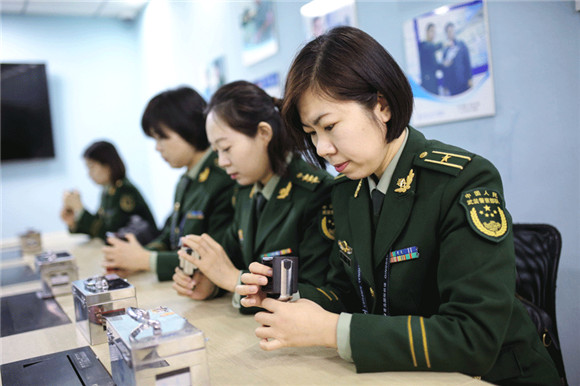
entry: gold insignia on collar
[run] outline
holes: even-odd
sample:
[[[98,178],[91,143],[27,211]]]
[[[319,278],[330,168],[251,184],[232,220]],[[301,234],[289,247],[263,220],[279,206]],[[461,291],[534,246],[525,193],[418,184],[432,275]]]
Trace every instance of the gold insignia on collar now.
[[[355,192],[354,195],[355,198],[359,196],[358,195],[362,185],[362,179],[360,179]]]
[[[208,179],[210,172],[210,171],[209,167],[207,167],[199,174],[198,181],[203,183],[204,182]]]
[[[120,206],[123,211],[127,212],[131,212],[135,209],[136,203],[134,199],[131,195],[123,195],[120,199]]]
[[[301,172],[299,172],[296,176],[297,178],[302,179],[302,181],[308,182],[311,183],[320,183],[320,180],[318,176],[315,176],[311,174],[304,174]]]
[[[256,189],[255,185],[254,185],[251,190],[249,196],[250,199],[253,198],[254,195],[256,191]]]
[[[112,186],[110,188],[109,186],[108,193],[111,196],[115,194],[116,190],[116,188]]]
[[[283,188],[280,189],[278,194],[277,199],[285,199],[289,194],[292,188],[292,184],[290,181],[287,186]]]
[[[414,172],[412,168],[406,178],[399,178],[396,185],[400,187],[396,189],[395,188],[395,192],[400,193],[404,193],[408,190],[410,189],[414,176]]]
[[[115,184],[117,186],[115,187],[119,187],[123,186],[123,181],[121,180],[117,180]]]

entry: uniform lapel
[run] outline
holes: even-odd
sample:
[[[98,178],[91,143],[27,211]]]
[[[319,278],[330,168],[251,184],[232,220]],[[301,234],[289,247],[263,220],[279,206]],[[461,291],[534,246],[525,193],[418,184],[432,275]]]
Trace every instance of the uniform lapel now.
[[[356,190],[352,192],[349,201],[349,225],[352,237],[347,241],[352,247],[363,277],[374,287],[374,280],[372,258],[372,221],[370,216],[371,210],[371,202],[369,192],[368,181],[364,177],[359,183]]]
[[[285,178],[281,178],[277,185],[272,197],[269,199],[264,208],[261,216],[261,220],[257,225],[257,232],[254,247],[254,251],[259,250],[268,236],[287,215],[292,206],[292,194],[293,196],[292,186],[289,180]]]
[[[392,179],[384,199],[382,210],[377,226],[373,248],[374,264],[375,268],[380,265],[404,227],[410,215],[414,203],[416,184],[417,186],[418,169],[413,167],[413,161],[418,151],[424,147],[425,138],[420,133],[409,127],[409,137],[392,177]]]

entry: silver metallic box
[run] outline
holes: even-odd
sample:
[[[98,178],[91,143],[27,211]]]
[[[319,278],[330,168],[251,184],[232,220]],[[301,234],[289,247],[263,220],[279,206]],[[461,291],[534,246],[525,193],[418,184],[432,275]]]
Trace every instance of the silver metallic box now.
[[[69,253],[65,251],[54,252],[48,251],[35,256],[35,269],[40,275],[42,283],[42,290],[36,293],[41,298],[47,298],[65,294],[71,293],[71,283],[78,278],[78,268],[74,257]]]
[[[118,385],[209,385],[209,373],[203,332],[192,325],[185,319],[164,306],[149,311],[133,308],[129,308],[126,315],[107,318],[107,329],[113,381]]]
[[[109,274],[102,276],[97,275],[84,280],[78,280],[72,283],[72,289],[74,300],[76,325],[91,345],[99,344],[107,342],[106,325],[104,318],[117,315],[124,314],[127,307],[137,307],[136,291],[135,287],[116,274]]]

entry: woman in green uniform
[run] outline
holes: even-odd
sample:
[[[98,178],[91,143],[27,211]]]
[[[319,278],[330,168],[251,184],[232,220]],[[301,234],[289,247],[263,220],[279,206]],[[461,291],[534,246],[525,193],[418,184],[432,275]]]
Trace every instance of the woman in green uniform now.
[[[180,236],[191,233],[207,233],[220,240],[233,215],[231,200],[235,183],[217,164],[216,154],[210,150],[205,130],[204,99],[193,89],[186,87],[164,91],[150,100],[142,116],[142,128],[145,134],[155,139],[156,149],[172,168],[186,168],[176,187],[172,212],[168,218],[160,235],[144,247],[128,234],[128,242],[112,238],[107,239],[112,246],[104,247],[105,259],[104,266],[109,269],[119,269],[125,276],[135,271],[156,271],[159,280],[171,280],[175,268],[179,263],[177,252]]]
[[[96,214],[92,214],[84,208],[78,191],[68,191],[64,193],[63,206],[61,213],[61,218],[68,226],[71,233],[83,233],[104,239],[107,232],[116,232],[125,227],[130,228],[130,224],[136,225],[141,230],[144,237],[149,236],[149,240],[157,234],[157,228],[152,214],[146,202],[138,190],[126,177],[126,170],[123,162],[113,144],[106,141],[99,141],[92,144],[85,150],[83,157],[88,169],[90,178],[97,184],[103,187],[100,206]]]
[[[284,128],[276,100],[252,83],[239,81],[222,86],[214,95],[208,105],[207,130],[209,141],[218,154],[219,165],[235,180],[241,185],[235,197],[235,213],[233,223],[223,240],[216,240],[209,235],[189,235],[183,238],[183,244],[199,253],[200,259],[196,259],[181,250],[178,254],[194,263],[202,271],[191,278],[176,270],[174,287],[179,294],[197,299],[205,299],[218,293],[219,288],[232,292],[239,281],[240,274],[247,271],[249,264],[266,256],[291,255],[298,257],[298,291],[301,296],[315,297],[316,288],[322,285],[327,271],[333,228],[330,201],[330,193],[333,180],[327,172],[313,168],[292,151],[293,146]]]
[[[283,114],[289,128],[309,150],[325,158],[339,172],[332,196],[336,231],[330,271],[322,291],[330,295],[317,303],[304,299],[286,304],[265,298],[256,285],[264,282],[267,268],[256,263],[250,267],[253,273],[244,275],[237,291],[240,295],[255,294],[243,300],[243,305],[263,307],[270,312],[259,312],[255,317],[260,326],[256,331],[262,349],[271,350],[286,346],[322,345],[337,348],[341,357],[355,363],[358,372],[393,371],[438,371],[461,372],[498,384],[559,384],[558,374],[525,309],[515,295],[515,261],[511,218],[505,205],[500,174],[489,161],[468,151],[432,140],[408,125],[414,98],[404,73],[384,48],[369,35],[353,27],[340,27],[308,43],[295,58],[287,79]]]

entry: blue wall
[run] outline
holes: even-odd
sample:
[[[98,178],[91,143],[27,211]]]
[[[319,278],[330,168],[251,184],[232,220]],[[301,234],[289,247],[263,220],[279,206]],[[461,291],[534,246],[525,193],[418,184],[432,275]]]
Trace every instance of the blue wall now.
[[[2,16],[3,40],[2,60],[40,60],[48,62],[57,156],[53,161],[2,164],[2,238],[11,237],[31,226],[46,232],[64,229],[58,218],[62,189],[78,186],[88,207],[97,207],[98,189],[89,182],[80,159],[82,148],[94,138],[107,137],[119,145],[134,180],[144,191],[160,222],[168,213],[178,172],[170,169],[153,150],[153,143],[142,135],[139,125],[140,114],[148,99],[161,90],[183,84],[202,89],[204,66],[217,57],[225,55],[227,80],[245,79],[252,80],[277,71],[283,79],[294,55],[304,42],[299,8],[306,1],[278,2],[276,6],[279,53],[248,68],[241,64],[241,34],[239,28],[239,13],[247,4],[239,2],[173,2],[154,0],[135,23],[94,19]],[[574,364],[580,363],[580,337],[576,328],[580,315],[580,219],[580,156],[580,13],[575,11],[573,1],[491,1],[488,5],[491,46],[495,88],[496,116],[422,128],[425,136],[464,147],[493,161],[503,176],[507,206],[516,222],[549,222],[560,229],[564,240],[557,293],[558,322],[570,384],[580,384],[580,373]],[[369,2],[357,3],[358,26],[378,39],[404,67],[405,61],[402,30],[402,22],[448,3],[437,1]]]

